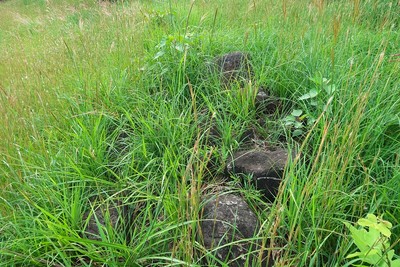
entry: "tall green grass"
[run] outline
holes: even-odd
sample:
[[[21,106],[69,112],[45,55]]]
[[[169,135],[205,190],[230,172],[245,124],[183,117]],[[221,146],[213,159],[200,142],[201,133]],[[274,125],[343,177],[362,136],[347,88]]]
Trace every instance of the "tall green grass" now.
[[[89,1],[51,1],[35,2],[10,0],[0,3],[0,116],[3,126],[0,130],[0,265],[7,266],[160,266],[165,265],[194,266],[218,264],[213,251],[207,253],[200,239],[200,215],[205,194],[213,194],[213,185],[223,173],[227,159],[241,145],[240,136],[250,127],[256,128],[271,144],[279,144],[285,132],[291,148],[300,147],[303,156],[289,163],[277,201],[272,205],[265,203],[250,185],[240,185],[235,179],[227,183],[231,190],[245,197],[257,214],[263,226],[255,237],[266,245],[262,249],[276,258],[276,266],[348,266],[352,263],[344,258],[355,249],[343,221],[354,221],[370,212],[381,215],[394,224],[392,242],[399,255],[400,217],[399,199],[400,104],[398,97],[400,91],[399,62],[394,55],[399,53],[399,5],[392,1],[252,1],[124,1],[113,3]],[[318,119],[300,144],[293,141],[280,121],[271,121],[265,129],[258,122],[251,93],[245,94],[236,87],[226,90],[209,70],[208,64],[217,55],[238,50],[250,53],[256,78],[248,86],[250,91],[263,84],[289,108],[300,108]],[[84,212],[95,210],[94,198],[105,205],[129,206],[132,226],[128,233],[105,226],[99,240],[83,238]],[[314,86],[312,77],[326,77],[338,88],[331,99],[319,97],[321,105],[316,107],[297,99]],[[205,128],[217,125],[221,137],[212,146],[207,140],[211,138]]]

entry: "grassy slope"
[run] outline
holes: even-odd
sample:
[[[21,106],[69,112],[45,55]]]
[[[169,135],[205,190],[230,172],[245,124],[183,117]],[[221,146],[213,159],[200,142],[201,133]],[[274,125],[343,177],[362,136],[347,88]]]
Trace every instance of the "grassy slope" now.
[[[235,138],[256,120],[251,100],[231,92],[221,91],[217,82],[207,77],[204,63],[216,55],[235,50],[249,51],[255,68],[255,83],[268,85],[275,94],[319,120],[303,145],[310,161],[289,166],[280,198],[271,214],[265,211],[267,204],[259,202],[257,192],[246,186],[239,190],[259,212],[260,220],[274,219],[272,224],[266,223],[260,238],[273,236],[283,266],[337,266],[346,264],[345,256],[353,250],[342,220],[355,221],[369,212],[383,215],[395,225],[393,240],[399,252],[400,216],[398,188],[400,183],[399,158],[399,96],[400,91],[399,64],[391,55],[399,53],[399,7],[386,1],[323,1],[224,1],[169,2],[147,1],[112,4],[83,1],[43,1],[35,2],[11,0],[0,4],[0,115],[3,126],[0,130],[0,174],[2,191],[0,205],[0,258],[4,265],[68,265],[81,255],[114,266],[122,256],[133,265],[199,264],[204,252],[196,237],[200,193],[207,186],[203,179],[207,174],[204,166],[212,155],[222,168],[230,152],[239,146]],[[127,202],[140,208],[131,244],[125,244],[116,236],[105,237],[102,242],[91,242],[79,237],[80,220],[88,198],[100,193],[104,200],[128,194]],[[320,105],[316,108],[297,99],[315,85],[308,78],[319,76],[331,79],[337,90],[327,112],[322,112],[328,97],[319,96]],[[223,135],[217,149],[201,146],[206,137],[194,125],[200,122],[210,123],[204,113],[205,107],[214,115]],[[285,132],[280,123],[271,123],[271,129],[265,129],[265,135],[276,141],[277,131]],[[127,147],[123,156],[109,156],[110,147]],[[123,140],[116,138],[122,129],[130,134]]]

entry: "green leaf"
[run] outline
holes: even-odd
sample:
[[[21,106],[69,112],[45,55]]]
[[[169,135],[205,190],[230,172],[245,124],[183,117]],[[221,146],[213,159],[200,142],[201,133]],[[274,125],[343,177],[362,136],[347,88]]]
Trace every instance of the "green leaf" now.
[[[300,122],[299,121],[295,121],[294,123],[294,127],[297,129],[303,128],[303,124]]]
[[[379,250],[375,249],[371,249],[371,250],[362,251],[360,254],[359,259],[366,263],[372,264],[374,265],[381,261],[382,257],[382,252]]]
[[[392,228],[392,224],[388,221],[384,220],[381,220],[381,222],[384,226],[385,224],[385,228],[386,226],[389,230],[390,229]]]
[[[292,115],[296,117],[298,117],[302,115],[303,111],[301,110],[294,109],[291,114]]]
[[[323,79],[324,79],[326,78],[322,78],[321,74],[318,74],[313,77],[308,78],[316,85],[320,85],[323,84]]]
[[[392,260],[390,266],[393,267],[400,267],[400,259],[397,259],[393,261]]]
[[[363,262],[365,262],[371,264],[375,266],[380,262],[381,262],[382,258],[382,255],[380,255],[375,253],[373,254],[367,254],[366,257],[362,258],[361,258]]]
[[[364,229],[357,229],[349,224],[349,228],[354,242],[361,252],[362,251],[366,251],[373,247],[376,242],[380,237],[380,235],[378,231],[372,231],[368,232]]]
[[[364,254],[360,253],[362,252],[357,252],[349,254],[346,258],[350,259],[349,258],[359,257]]]
[[[163,38],[160,43],[155,47],[159,49],[160,49],[164,47],[166,44],[166,40],[167,39]]]
[[[391,235],[391,231],[389,230],[392,226],[390,222],[383,220],[380,219],[378,223],[378,218],[373,214],[368,214],[366,217],[358,220],[358,224],[364,227],[369,227],[377,230],[384,236],[389,238]]]
[[[388,238],[390,238],[391,234],[391,232],[385,225],[381,224],[377,224],[375,228],[376,229],[383,235]]]
[[[393,266],[396,267],[400,267],[400,259],[392,260],[395,255],[394,249],[387,251],[387,248],[390,247],[389,238],[391,234],[390,229],[392,227],[391,223],[375,216],[374,214],[368,214],[366,217],[358,220],[358,224],[363,227],[369,227],[368,231],[364,228],[358,229],[348,223],[344,223],[348,229],[349,229],[354,242],[360,251],[348,255],[347,258],[352,258],[356,257],[364,263],[370,264],[374,266],[383,267]]]
[[[293,137],[301,136],[303,133],[304,132],[300,129],[297,129],[293,131],[292,136]]]
[[[175,37],[173,35],[169,35],[168,38],[168,42],[174,42],[175,41]]]
[[[333,94],[336,90],[336,89],[335,85],[327,85],[323,87],[325,88],[324,89],[328,95],[329,95]]]
[[[391,251],[388,251],[386,256],[389,261],[391,261],[394,255],[394,250],[389,250]]]
[[[289,125],[293,124],[296,120],[296,119],[293,115],[290,115],[286,116],[283,120],[285,123],[285,125],[288,125],[289,122]]]
[[[366,218],[362,218],[358,220],[358,224],[364,227],[366,226],[370,227],[372,225],[377,223],[377,217],[373,214],[367,214]]]
[[[308,117],[307,124],[309,126],[315,125],[314,124],[316,121],[316,119],[311,117],[309,119]]]
[[[367,214],[366,218],[372,222],[374,223],[378,223],[378,217],[377,219],[376,215],[370,213],[368,214]]]
[[[299,96],[299,100],[305,100],[313,98],[317,96],[318,94],[318,93],[317,89],[311,89],[308,93],[303,95],[300,98]]]
[[[165,53],[164,51],[161,51],[157,52],[157,53],[154,57],[155,60],[163,56]]]
[[[183,52],[184,50],[184,46],[181,44],[179,43],[175,45],[175,49],[180,52]]]
[[[367,232],[363,229],[359,230],[349,224],[347,227],[348,227],[351,233],[351,235],[355,243],[359,250],[363,251],[368,249],[368,245],[364,243],[364,236],[366,233]],[[363,232],[364,230],[365,232],[365,233]]]

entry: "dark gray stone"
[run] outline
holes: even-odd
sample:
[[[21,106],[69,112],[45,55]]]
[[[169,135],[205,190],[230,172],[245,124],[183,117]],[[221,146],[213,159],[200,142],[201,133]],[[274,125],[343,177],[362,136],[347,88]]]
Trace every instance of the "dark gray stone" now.
[[[256,216],[245,201],[242,198],[232,194],[218,194],[213,198],[209,200],[204,207],[201,226],[202,234],[205,248],[209,250],[214,250],[214,256],[229,266],[244,266],[247,259],[251,263],[256,262],[258,255],[259,246],[257,241],[241,241],[241,240],[254,237],[259,229],[259,223]]]
[[[241,52],[231,52],[233,53],[226,54],[215,59],[217,69],[220,74],[221,83],[227,86],[231,85],[232,83],[237,82],[243,83],[243,81],[247,81],[251,79],[253,75],[253,71],[250,62],[250,57],[248,54]]]
[[[275,114],[281,108],[281,104],[279,100],[275,97],[272,96],[267,88],[261,87],[260,87],[256,95],[255,102],[255,106],[257,111],[257,115],[263,115],[268,114],[266,115]]]
[[[251,175],[256,188],[263,191],[266,198],[271,201],[274,201],[276,195],[283,176],[284,171],[289,158],[289,154],[288,150],[281,148],[275,148],[275,150],[265,150],[261,151],[253,150],[236,152],[227,166],[227,172],[234,174],[238,174]]]

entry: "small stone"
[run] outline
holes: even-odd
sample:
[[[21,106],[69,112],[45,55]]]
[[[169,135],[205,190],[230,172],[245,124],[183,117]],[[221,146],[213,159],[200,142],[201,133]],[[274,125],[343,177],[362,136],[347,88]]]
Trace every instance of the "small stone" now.
[[[271,114],[275,114],[279,109],[281,105],[280,101],[275,97],[271,96],[268,89],[263,87],[260,87],[256,95],[255,102],[255,106],[257,110],[257,114],[262,115],[266,114],[270,115]]]
[[[221,76],[220,78],[223,85],[228,86],[235,82],[240,82],[247,81],[251,79],[253,75],[253,71],[250,62],[250,57],[248,54],[241,52],[231,52],[233,53],[226,54],[215,59],[216,65],[218,69],[217,69]]]
[[[256,216],[245,201],[242,198],[232,194],[218,194],[207,202],[204,207],[202,219],[201,228],[205,248],[209,250],[214,250],[217,258],[230,266],[243,266],[248,259],[250,264],[257,261],[259,246],[258,241],[240,241],[254,237],[259,228],[259,222]]]
[[[227,170],[229,173],[238,174],[251,175],[254,183],[257,189],[262,191],[267,199],[273,202],[278,191],[289,156],[289,151],[282,148],[277,148],[274,150],[264,150],[260,151],[254,150],[236,152],[227,166]]]

